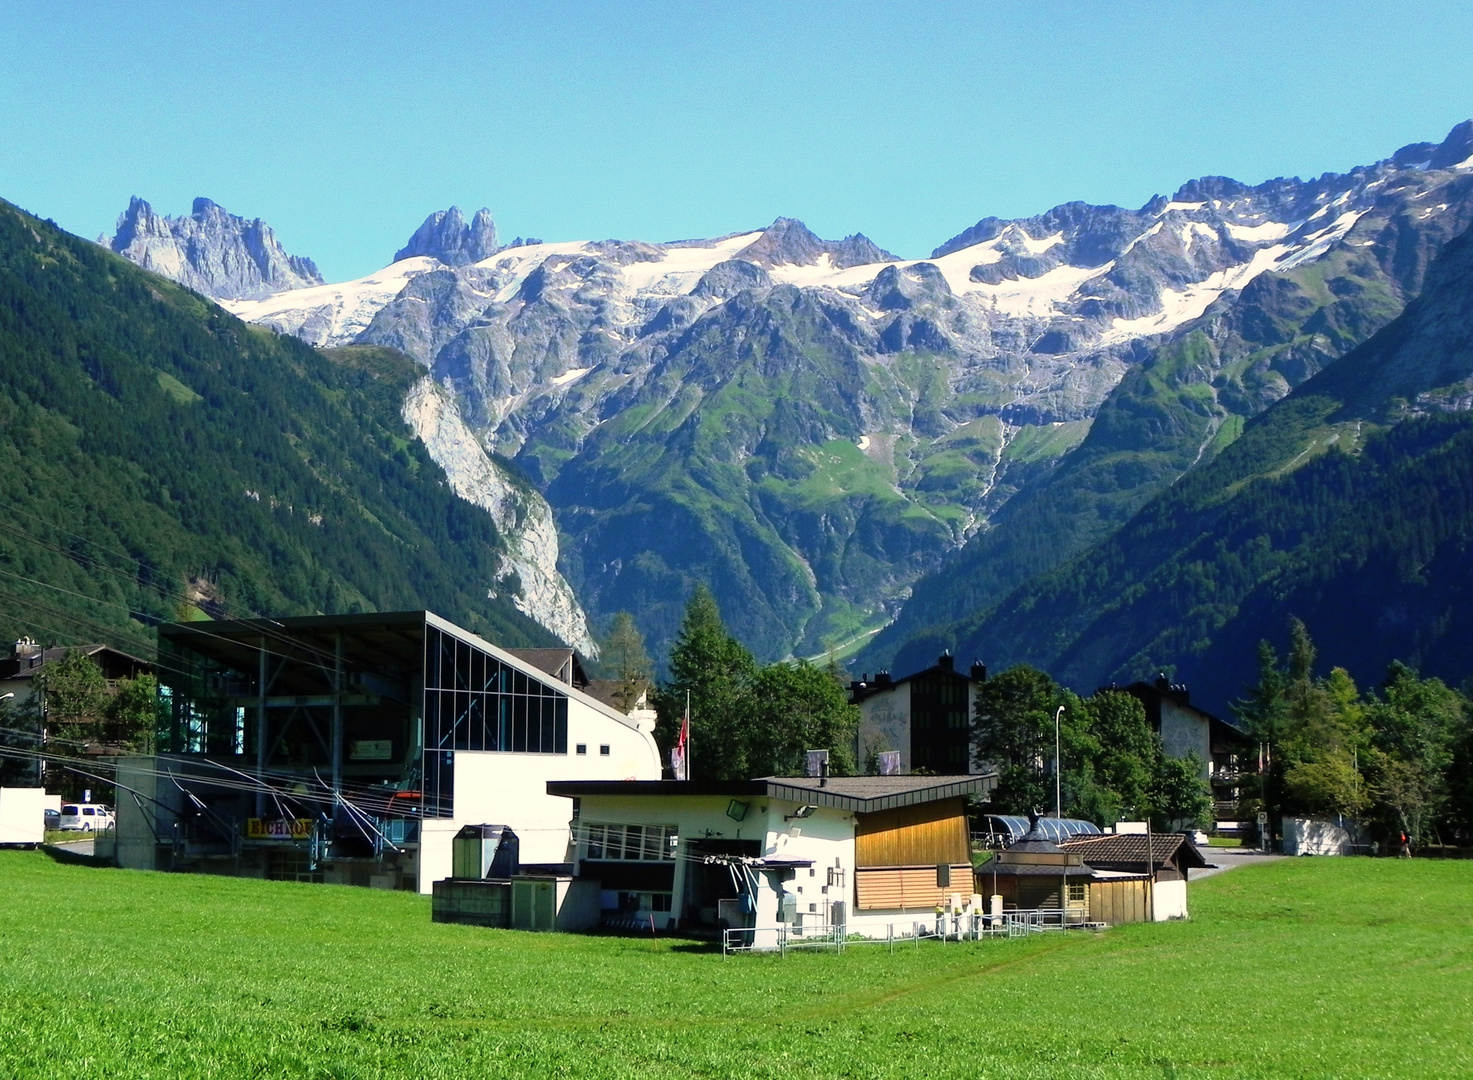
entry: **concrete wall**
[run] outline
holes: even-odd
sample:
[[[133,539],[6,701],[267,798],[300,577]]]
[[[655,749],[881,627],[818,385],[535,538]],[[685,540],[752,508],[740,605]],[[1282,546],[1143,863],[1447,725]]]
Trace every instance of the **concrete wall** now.
[[[904,683],[887,691],[873,694],[860,702],[860,759],[857,767],[864,769],[871,744],[880,743],[885,749],[900,751],[901,772],[909,772],[911,765],[911,715],[909,683]]]
[[[1175,918],[1184,918],[1188,917],[1187,898],[1187,883],[1184,879],[1167,881],[1158,880],[1152,888],[1154,915],[1154,921],[1160,922]]]
[[[1183,758],[1195,750],[1202,762],[1201,778],[1208,779],[1211,759],[1210,722],[1204,715],[1189,707],[1182,706],[1167,695],[1162,694],[1160,706],[1161,712],[1161,736],[1165,753],[1170,757]]]
[[[1335,856],[1351,854],[1356,846],[1358,829],[1355,825],[1346,827],[1329,820],[1285,817],[1281,822],[1281,831],[1283,851],[1285,855],[1330,855]]]
[[[0,788],[0,845],[37,845],[44,841],[44,813],[47,803],[47,797],[43,788],[14,788]]]
[[[510,826],[518,836],[520,860],[524,863],[559,863],[570,859],[571,800],[546,794],[548,780],[655,780],[661,778],[661,763],[651,730],[632,727],[570,696],[568,722],[568,750],[566,754],[538,754],[472,751],[456,751],[454,775],[454,818],[447,820],[427,820],[422,823],[418,891],[429,894],[434,881],[451,876],[451,839],[465,824],[501,824]],[[576,754],[578,744],[586,746],[586,754]],[[605,757],[599,749],[606,744],[611,752]]]
[[[157,870],[157,843],[173,836],[174,814],[160,808],[153,800],[159,798],[156,770],[157,759],[152,757],[119,757],[117,761],[116,783],[117,789],[115,810],[117,829],[115,858],[119,866],[130,869]],[[170,784],[166,796],[177,795],[177,788]]]

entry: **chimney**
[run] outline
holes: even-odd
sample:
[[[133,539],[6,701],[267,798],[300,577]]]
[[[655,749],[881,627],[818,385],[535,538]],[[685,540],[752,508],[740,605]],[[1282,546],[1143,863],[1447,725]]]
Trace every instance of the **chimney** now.
[[[829,763],[826,757],[820,764],[819,781],[820,779],[819,787],[826,787],[829,774]]]
[[[18,639],[13,643],[11,655],[12,659],[28,659],[41,654],[41,649],[34,640],[28,637],[23,637]]]
[[[876,682],[879,687],[888,687],[892,685],[892,681],[891,674],[887,671],[876,672]]]
[[[945,671],[954,671],[954,659],[948,650],[943,652],[938,659],[938,666]]]
[[[974,660],[970,669],[970,677],[973,682],[985,682],[987,679],[987,669],[985,664]]]

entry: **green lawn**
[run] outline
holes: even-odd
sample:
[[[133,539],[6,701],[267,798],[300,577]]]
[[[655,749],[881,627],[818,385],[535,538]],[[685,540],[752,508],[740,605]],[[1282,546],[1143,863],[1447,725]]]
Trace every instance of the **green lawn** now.
[[[1287,860],[1235,870],[1194,886],[1192,922],[915,949],[855,948],[843,955],[720,957],[676,941],[534,935],[431,924],[425,898],[364,890],[57,866],[41,853],[0,853],[0,1076],[371,1076],[966,1077],[1457,1077],[1473,1075],[1473,861]]]

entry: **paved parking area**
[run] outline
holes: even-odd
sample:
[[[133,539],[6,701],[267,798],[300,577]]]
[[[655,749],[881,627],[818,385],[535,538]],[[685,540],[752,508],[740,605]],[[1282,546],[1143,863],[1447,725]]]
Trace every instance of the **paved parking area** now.
[[[1207,848],[1200,849],[1209,862],[1213,864],[1215,868],[1196,870],[1191,873],[1190,880],[1195,881],[1242,866],[1278,860],[1287,857],[1282,855],[1261,853],[1253,849],[1233,848]]]

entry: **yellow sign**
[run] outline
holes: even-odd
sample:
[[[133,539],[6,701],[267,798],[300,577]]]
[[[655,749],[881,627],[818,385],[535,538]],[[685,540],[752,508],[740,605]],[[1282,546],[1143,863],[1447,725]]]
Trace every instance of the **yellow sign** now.
[[[313,822],[309,819],[267,819],[251,818],[247,820],[246,838],[252,840],[297,841],[310,839]]]

